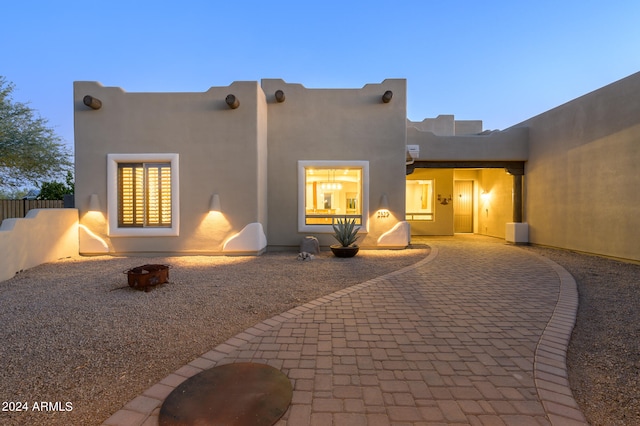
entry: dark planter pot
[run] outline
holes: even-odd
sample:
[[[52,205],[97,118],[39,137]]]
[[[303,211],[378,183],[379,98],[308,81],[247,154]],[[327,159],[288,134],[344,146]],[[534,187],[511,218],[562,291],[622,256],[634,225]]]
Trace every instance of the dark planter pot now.
[[[359,246],[352,246],[344,247],[340,245],[331,245],[330,247],[333,253],[336,257],[347,258],[353,257],[357,254],[359,250]]]

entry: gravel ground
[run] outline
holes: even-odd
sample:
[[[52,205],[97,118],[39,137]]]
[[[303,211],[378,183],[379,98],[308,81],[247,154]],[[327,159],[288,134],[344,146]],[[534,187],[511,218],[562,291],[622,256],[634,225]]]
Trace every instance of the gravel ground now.
[[[99,424],[136,396],[174,371],[238,333],[263,320],[322,296],[412,264],[426,257],[428,250],[425,246],[410,250],[361,251],[354,259],[337,259],[329,252],[323,252],[312,261],[298,262],[296,253],[268,253],[259,257],[212,257],[116,258],[112,257],[70,258],[32,268],[0,284],[0,361],[0,395],[2,401],[27,402],[28,412],[0,412],[0,425],[84,425]],[[146,293],[129,288],[123,271],[147,263],[171,264],[169,282]],[[47,413],[34,411],[34,403],[40,408],[40,401],[59,403],[57,408],[67,409],[67,402],[72,404],[72,411]]]
[[[560,250],[538,247],[527,247],[563,266],[576,279],[579,295],[579,305],[577,319],[568,350],[567,361],[570,385],[575,398],[591,425],[640,425],[640,264],[625,263],[610,259]]]
[[[338,259],[324,252],[312,262],[298,262],[294,253],[268,253],[260,257],[72,258],[36,267],[0,284],[0,361],[0,395],[2,401],[27,402],[29,412],[0,413],[0,425],[41,425],[98,424],[159,380],[232,336],[262,320],[321,296],[417,262],[428,254],[428,249],[417,247],[411,251],[362,251],[354,259]],[[570,383],[577,401],[592,425],[640,425],[640,265],[623,263],[608,259],[541,247],[525,247],[553,260],[567,269],[576,278],[580,295],[578,318],[568,352]],[[146,263],[171,264],[170,282],[146,293],[129,289],[122,271]],[[67,402],[72,404],[73,411],[48,413],[33,411],[43,401],[58,405],[57,409],[67,409]]]

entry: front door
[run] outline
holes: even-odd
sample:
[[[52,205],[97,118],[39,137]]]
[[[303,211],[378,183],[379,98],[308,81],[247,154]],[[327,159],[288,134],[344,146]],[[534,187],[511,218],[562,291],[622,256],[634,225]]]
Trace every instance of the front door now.
[[[473,180],[455,180],[454,185],[453,209],[454,213],[454,233],[473,233]]]

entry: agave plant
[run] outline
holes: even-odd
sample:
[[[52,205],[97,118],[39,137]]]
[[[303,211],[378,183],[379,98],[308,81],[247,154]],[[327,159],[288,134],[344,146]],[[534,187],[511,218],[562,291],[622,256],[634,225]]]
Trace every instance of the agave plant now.
[[[361,227],[359,226],[356,227],[356,219],[349,220],[345,217],[344,219],[338,219],[336,224],[333,225],[334,233],[334,238],[339,242],[342,247],[348,247],[354,245],[358,238],[357,233]]]

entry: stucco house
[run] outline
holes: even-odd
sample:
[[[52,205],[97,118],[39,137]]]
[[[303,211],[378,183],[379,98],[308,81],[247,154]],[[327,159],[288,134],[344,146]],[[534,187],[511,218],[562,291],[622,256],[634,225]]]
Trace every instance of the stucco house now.
[[[324,247],[333,243],[331,224],[341,217],[354,218],[361,227],[359,244],[365,248],[400,248],[408,246],[412,235],[451,235],[468,232],[494,236],[515,243],[534,243],[640,261],[640,176],[640,72],[502,131],[484,131],[481,121],[461,121],[448,114],[414,123],[406,118],[406,80],[392,79],[354,89],[310,89],[278,79],[236,82],[201,93],[130,93],[94,82],[74,82],[76,202],[80,218],[80,254],[259,254],[264,251],[296,248],[304,236],[314,235]]]

